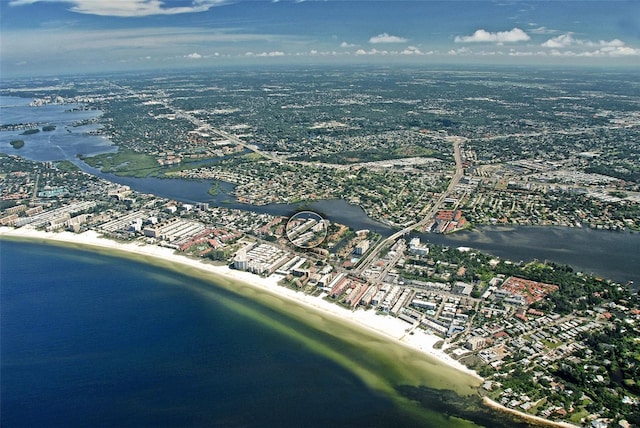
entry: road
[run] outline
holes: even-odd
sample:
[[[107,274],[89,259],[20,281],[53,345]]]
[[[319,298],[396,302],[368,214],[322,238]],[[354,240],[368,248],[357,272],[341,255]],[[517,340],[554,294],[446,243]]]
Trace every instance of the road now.
[[[219,129],[215,128],[205,121],[197,118],[191,113],[178,108],[170,103],[170,98],[164,91],[160,90],[153,99],[158,102],[168,109],[177,117],[183,118],[189,121],[196,127],[216,135],[242,147],[247,150],[251,151],[265,158],[281,164],[282,161],[276,157],[259,149],[256,145],[249,144],[238,137]],[[112,85],[132,96],[138,98],[142,101],[146,101],[146,98],[142,99],[140,94],[128,87],[112,83]]]
[[[461,155],[460,145],[464,140],[461,138],[455,138],[453,141],[454,156],[456,167],[453,175],[445,192],[442,193],[430,210],[429,210],[421,221],[412,224],[402,229],[385,239],[380,241],[357,266],[353,273],[358,274],[367,269],[370,264],[377,256],[380,251],[386,246],[390,245],[399,238],[415,229],[419,229],[427,225],[436,214],[443,202],[450,196],[462,177],[464,172]]]
[[[281,161],[272,155],[260,150],[256,145],[248,144],[238,137],[234,135],[213,127],[211,125],[204,121],[195,117],[195,116],[188,112],[178,109],[167,102],[166,101],[165,106],[173,111],[176,116],[184,118],[188,120],[193,124],[204,131],[214,134],[255,153],[267,159],[280,163]]]

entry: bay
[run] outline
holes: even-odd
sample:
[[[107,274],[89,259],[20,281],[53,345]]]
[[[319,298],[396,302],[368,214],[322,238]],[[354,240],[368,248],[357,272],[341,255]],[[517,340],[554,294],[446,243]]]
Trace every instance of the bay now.
[[[38,161],[49,161],[66,160],[75,162],[78,155],[93,156],[103,153],[113,152],[117,149],[110,140],[103,136],[90,134],[98,129],[99,125],[92,123],[77,125],[84,121],[90,121],[100,116],[103,112],[96,110],[82,110],[80,104],[53,104],[34,107],[29,106],[30,99],[8,96],[1,96],[0,101],[0,125],[35,124],[38,129],[46,125],[56,126],[53,131],[41,131],[35,134],[23,135],[24,129],[0,131],[0,152],[19,156]],[[22,140],[26,143],[22,148],[16,149],[9,144],[13,140]]]
[[[425,241],[455,247],[471,247],[507,260],[528,262],[535,260],[542,262],[553,262],[570,265],[577,271],[617,281],[623,284],[631,282],[634,290],[640,289],[640,233],[625,231],[616,232],[586,228],[572,228],[556,226],[480,226],[471,230],[448,235],[441,235],[429,233],[418,235]]]
[[[548,261],[572,266],[575,270],[596,275],[625,284],[630,281],[635,289],[640,289],[640,234],[627,231],[612,231],[591,229],[587,227],[537,226],[488,226],[482,225],[470,230],[447,235],[432,233],[415,234],[425,242],[454,247],[470,247],[513,262]],[[272,204],[257,206],[240,203],[232,196],[233,186],[228,183],[219,182],[220,193],[214,197],[206,193],[212,184],[206,181],[163,179],[152,177],[142,178],[120,177],[93,170],[87,171],[111,181],[127,185],[138,191],[189,203],[207,201],[217,206],[274,215],[291,216],[301,208],[316,211],[332,222],[344,224],[356,230],[368,229],[386,237],[392,235],[395,230],[368,217],[362,208],[342,200],[323,200],[310,202],[306,204]],[[85,163],[83,169],[89,168]]]
[[[365,339],[363,344],[335,337],[248,298],[229,292],[204,278],[189,276],[161,267],[109,255],[47,245],[2,240],[0,244],[2,313],[1,386],[2,401],[1,426],[205,426],[282,427],[305,426],[360,427],[425,426],[441,427],[476,426],[470,419],[482,425],[513,426],[502,417],[477,407],[477,398],[406,383],[408,379],[425,377],[416,368],[420,358],[413,354],[400,352],[387,342]],[[395,364],[384,363],[384,353],[399,357]],[[399,395],[398,391],[424,402],[422,406]],[[390,391],[372,386],[377,383],[394,386]],[[362,372],[379,380],[365,382]]]

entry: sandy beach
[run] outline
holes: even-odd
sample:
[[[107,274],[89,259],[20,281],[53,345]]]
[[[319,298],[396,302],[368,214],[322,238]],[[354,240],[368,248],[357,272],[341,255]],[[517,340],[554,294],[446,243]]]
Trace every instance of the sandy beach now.
[[[173,264],[184,265],[257,288],[322,314],[367,330],[407,346],[459,371],[474,377],[479,383],[483,380],[479,375],[440,350],[434,349],[433,345],[441,339],[435,335],[431,335],[419,329],[415,329],[412,334],[408,334],[409,324],[391,316],[381,316],[370,310],[359,310],[351,311],[326,301],[319,297],[312,296],[278,285],[281,276],[275,275],[265,278],[246,272],[233,270],[225,266],[216,266],[198,259],[194,259],[178,254],[172,249],[138,242],[124,243],[114,241],[103,237],[95,231],[89,231],[79,234],[68,232],[45,232],[25,227],[16,229],[8,227],[0,227],[0,236],[22,239],[39,240],[93,247],[152,257]]]
[[[485,396],[483,399],[483,403],[489,407],[498,411],[511,414],[522,418],[537,425],[542,426],[554,427],[569,428],[575,428],[579,426],[566,422],[562,422],[552,421],[536,416],[528,414],[512,409],[506,407]]]
[[[203,272],[257,289],[321,315],[369,332],[419,352],[436,363],[445,365],[476,380],[478,386],[483,380],[476,372],[469,369],[442,351],[432,346],[441,339],[420,329],[412,329],[408,323],[393,317],[377,315],[374,310],[359,310],[351,311],[317,297],[312,296],[278,285],[281,276],[275,275],[265,278],[246,272],[233,270],[225,266],[217,266],[202,260],[190,258],[176,253],[173,249],[138,242],[124,243],[111,240],[103,237],[95,231],[89,231],[79,234],[68,232],[45,232],[24,227],[17,229],[6,227],[0,227],[0,237],[77,245],[155,258],[171,265],[193,268]],[[511,414],[543,426],[576,427],[566,422],[554,422],[505,407],[487,397],[483,397],[483,403],[494,410]]]

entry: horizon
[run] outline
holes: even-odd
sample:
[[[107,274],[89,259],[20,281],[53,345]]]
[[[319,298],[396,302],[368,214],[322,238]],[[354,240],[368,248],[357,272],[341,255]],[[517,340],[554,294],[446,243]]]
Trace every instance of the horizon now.
[[[621,69],[640,67],[640,1],[519,1],[509,2],[487,1],[331,1],[121,0],[3,0],[0,4],[0,71],[3,79],[126,72],[213,69],[220,67],[291,66],[445,66],[570,67]]]
[[[518,73],[530,72],[539,73],[550,73],[554,72],[565,73],[577,72],[588,74],[610,73],[615,74],[628,74],[637,72],[635,66],[629,65],[610,66],[593,64],[578,65],[574,64],[498,64],[482,63],[478,64],[458,63],[433,63],[423,64],[412,62],[385,63],[381,62],[321,62],[310,64],[292,62],[266,63],[251,62],[242,64],[228,63],[183,67],[178,66],[162,68],[120,69],[108,71],[92,70],[60,73],[25,75],[13,75],[0,79],[0,91],[17,91],[10,85],[17,84],[23,84],[29,81],[41,82],[60,81],[71,79],[113,78],[117,77],[142,78],[146,76],[155,78],[162,74],[168,76],[190,74],[199,75],[215,72],[239,73],[243,72],[252,73],[262,72],[269,73],[283,73],[301,71],[326,70],[332,72],[344,71],[345,72],[354,71],[378,73],[383,72],[419,71],[424,72],[501,72],[499,71]],[[0,96],[9,96],[5,94]]]

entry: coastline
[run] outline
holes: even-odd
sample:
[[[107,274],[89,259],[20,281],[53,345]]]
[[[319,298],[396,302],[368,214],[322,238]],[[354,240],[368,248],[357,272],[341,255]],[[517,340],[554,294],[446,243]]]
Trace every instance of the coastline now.
[[[47,232],[26,228],[15,229],[8,227],[0,227],[0,243],[2,238],[24,241],[42,241],[62,245],[72,245],[110,251],[118,253],[148,257],[175,267],[192,268],[202,273],[212,275],[211,280],[220,279],[264,292],[266,296],[274,297],[308,311],[310,317],[319,316],[344,325],[396,344],[418,353],[426,358],[426,364],[435,366],[436,370],[448,369],[453,370],[466,377],[477,389],[483,380],[478,374],[452,358],[441,350],[434,349],[433,345],[442,339],[418,329],[413,329],[412,334],[408,334],[409,325],[403,321],[389,316],[381,316],[370,310],[361,310],[351,311],[331,303],[319,297],[315,297],[278,285],[278,281],[283,277],[275,275],[265,278],[246,272],[232,270],[225,266],[218,266],[175,253],[173,249],[138,242],[122,243],[103,237],[95,231],[90,231],[79,234],[68,232]],[[564,422],[556,422],[508,408],[486,397],[482,397],[482,404],[498,412],[506,413],[540,426],[571,427],[577,426]]]
[[[490,408],[500,412],[507,413],[523,419],[529,422],[531,422],[539,426],[543,426],[565,428],[577,428],[578,426],[568,422],[558,421],[553,421],[537,416],[524,413],[514,409],[508,408],[484,395],[482,399],[483,404]]]
[[[70,244],[150,257],[169,264],[180,265],[201,271],[229,281],[240,283],[251,288],[263,291],[270,295],[284,300],[336,321],[364,330],[375,335],[402,345],[422,354],[432,363],[444,365],[474,379],[478,387],[484,379],[475,372],[452,358],[441,350],[434,349],[433,345],[441,339],[416,328],[412,335],[407,333],[409,326],[406,322],[390,316],[381,316],[372,311],[359,310],[351,311],[326,301],[319,297],[312,296],[278,285],[281,276],[275,275],[266,278],[246,272],[233,270],[225,266],[218,266],[175,253],[173,249],[138,242],[122,243],[103,237],[95,231],[89,231],[78,234],[70,232],[46,232],[24,227],[17,229],[6,227],[0,227],[0,238],[23,240],[38,240],[70,245]]]

